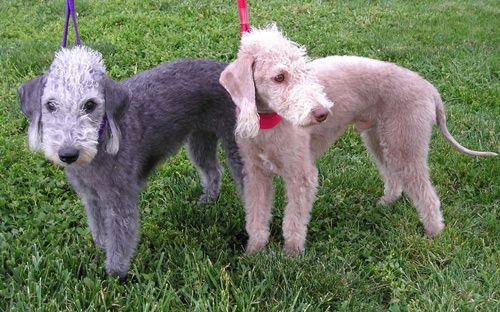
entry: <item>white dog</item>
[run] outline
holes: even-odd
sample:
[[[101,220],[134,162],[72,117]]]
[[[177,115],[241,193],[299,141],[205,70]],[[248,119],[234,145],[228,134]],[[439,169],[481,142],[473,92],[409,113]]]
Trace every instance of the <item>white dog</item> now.
[[[344,131],[349,124],[354,123],[375,160],[385,180],[385,192],[379,203],[388,204],[398,198],[403,190],[410,196],[418,210],[426,232],[430,235],[438,235],[444,228],[439,199],[430,181],[427,158],[432,126],[437,122],[443,135],[459,150],[467,154],[493,157],[495,153],[470,151],[457,143],[447,131],[441,98],[435,87],[412,71],[393,64],[364,58],[350,57],[330,57],[309,62],[302,47],[284,37],[274,26],[261,30],[255,29],[243,35],[237,60],[230,64],[221,75],[221,83],[231,95],[240,110],[236,131],[241,152],[244,162],[244,195],[246,214],[246,227],[249,237],[247,252],[252,253],[262,249],[268,241],[273,194],[272,175],[277,174],[283,177],[287,188],[287,203],[283,223],[286,254],[293,254],[303,250],[312,206],[315,198],[317,183],[317,171],[314,162]],[[283,119],[272,129],[259,131],[259,114],[277,112]],[[304,127],[322,122],[319,126],[304,128]]]

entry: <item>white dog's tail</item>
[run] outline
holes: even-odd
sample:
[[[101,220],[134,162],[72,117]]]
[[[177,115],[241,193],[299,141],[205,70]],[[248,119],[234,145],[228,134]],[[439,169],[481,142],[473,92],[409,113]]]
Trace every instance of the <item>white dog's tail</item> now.
[[[454,137],[450,133],[446,125],[446,119],[443,105],[442,100],[440,94],[436,91],[435,100],[437,125],[438,125],[443,135],[456,149],[465,154],[476,156],[496,156],[499,154],[492,152],[487,152],[477,151],[471,150],[466,148],[456,141]]]

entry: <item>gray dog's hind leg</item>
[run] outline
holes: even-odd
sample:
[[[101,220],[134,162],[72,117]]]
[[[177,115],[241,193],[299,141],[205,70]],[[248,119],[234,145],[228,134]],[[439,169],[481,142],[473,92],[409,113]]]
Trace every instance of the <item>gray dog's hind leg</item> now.
[[[131,259],[135,251],[138,241],[139,231],[137,203],[137,197],[121,193],[111,201],[113,202],[107,203],[108,214],[105,223],[107,232],[105,245],[106,259],[106,270],[108,274],[124,279],[129,269]]]
[[[236,183],[238,193],[242,198],[243,192],[243,181],[244,177],[243,170],[243,162],[240,155],[238,147],[233,135],[229,138],[224,138],[223,142],[226,156],[228,160],[230,170],[235,183]]]
[[[215,134],[207,132],[197,131],[190,135],[187,141],[186,145],[189,157],[196,167],[200,176],[203,189],[203,194],[198,201],[200,203],[205,203],[215,201],[218,197],[221,184],[221,175],[223,170],[217,158],[217,143],[218,139]]]

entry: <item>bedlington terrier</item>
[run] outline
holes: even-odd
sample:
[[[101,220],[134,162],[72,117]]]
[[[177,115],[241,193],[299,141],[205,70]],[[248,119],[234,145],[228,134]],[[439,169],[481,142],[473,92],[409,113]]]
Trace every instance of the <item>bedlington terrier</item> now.
[[[61,49],[57,54],[48,72],[22,85],[18,90],[22,110],[31,121],[28,129],[29,145],[32,150],[42,150],[46,158],[64,167],[67,178],[81,197],[87,213],[88,221],[95,244],[104,250],[106,255],[106,270],[109,274],[123,278],[126,274],[138,240],[138,213],[137,206],[138,194],[155,166],[178,151],[184,142],[190,158],[200,174],[204,192],[199,201],[204,202],[216,200],[220,189],[222,168],[217,159],[217,145],[220,137],[226,151],[232,175],[239,189],[243,188],[242,163],[234,136],[235,124],[235,107],[230,97],[218,81],[220,74],[227,64],[204,60],[181,60],[161,65],[118,83],[107,77],[101,54],[83,46],[69,49]]]
[[[317,171],[314,162],[345,130],[349,124],[354,123],[384,177],[385,192],[379,203],[386,205],[397,199],[403,190],[410,196],[418,210],[426,232],[431,236],[439,234],[444,226],[438,197],[431,183],[426,162],[432,126],[436,121],[443,135],[463,153],[480,156],[492,156],[496,153],[470,151],[463,147],[453,139],[446,127],[443,107],[439,93],[432,85],[417,74],[394,64],[362,58],[350,57],[331,57],[309,62],[306,56],[305,49],[284,37],[274,25],[264,30],[255,29],[243,35],[237,59],[222,72],[220,82],[229,92],[239,109],[236,128],[237,140],[244,163],[244,200],[246,212],[246,227],[249,237],[247,253],[251,254],[265,247],[268,240],[273,196],[272,177],[275,173],[282,176],[286,185],[287,202],[283,222],[283,234],[285,241],[285,253],[290,255],[303,251],[308,224],[317,186]],[[284,118],[271,130],[258,130],[259,121],[257,113],[265,113],[276,112]]]

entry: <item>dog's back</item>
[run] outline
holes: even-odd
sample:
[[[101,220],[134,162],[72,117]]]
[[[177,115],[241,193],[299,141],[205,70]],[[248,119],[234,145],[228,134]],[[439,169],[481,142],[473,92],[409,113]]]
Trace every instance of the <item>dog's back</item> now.
[[[185,59],[167,63],[141,73],[121,82],[132,94],[132,99],[125,117],[129,126],[135,120],[140,121],[142,130],[151,136],[162,131],[162,129],[180,131],[184,132],[206,127],[216,127],[227,124],[234,125],[234,118],[235,106],[227,93],[217,81],[226,64],[202,59]]]
[[[438,90],[429,82],[415,72],[392,63],[362,57],[350,56],[331,56],[311,62],[311,67],[324,86],[327,94],[334,103],[331,116],[325,123],[312,130],[313,134],[323,133],[330,133],[326,137],[328,142],[317,142],[316,145],[329,145],[344,131],[346,124],[355,123],[357,129],[361,131],[382,123],[387,124],[399,124],[401,129],[413,124],[420,126],[438,124],[443,134],[458,150],[467,154],[482,156],[495,156],[495,153],[474,151],[466,149],[453,139],[446,128],[442,102]]]
[[[235,118],[235,107],[230,97],[218,82],[219,77],[226,64],[202,59],[185,59],[170,62],[140,73],[120,83],[131,91],[131,100],[128,108],[123,117],[123,124],[127,127],[122,127],[124,148],[137,149],[144,149],[148,151],[132,152],[128,151],[128,155],[147,155],[148,159],[144,161],[144,176],[162,159],[178,150],[179,146],[183,144],[191,133],[198,131],[208,131],[219,137],[229,140],[234,136]]]
[[[311,61],[311,68],[324,86],[328,95],[335,103],[333,110],[363,111],[376,106],[377,111],[385,110],[389,105],[391,110],[398,109],[407,110],[412,108],[407,106],[409,102],[419,102],[432,100],[435,89],[432,85],[418,74],[410,70],[392,63],[362,57],[350,56],[332,56]]]
[[[327,120],[320,125],[311,129],[313,136],[313,150],[319,149],[315,154],[318,156],[343,133],[348,124],[355,123],[358,130],[369,128],[381,122],[396,122],[405,123],[408,118],[418,118],[421,123],[434,124],[436,120],[434,99],[437,92],[435,87],[415,72],[392,63],[362,57],[350,56],[332,56],[315,60],[310,65],[315,74],[325,88],[325,92],[334,103],[331,113]],[[320,138],[320,142],[316,142],[316,138]]]

